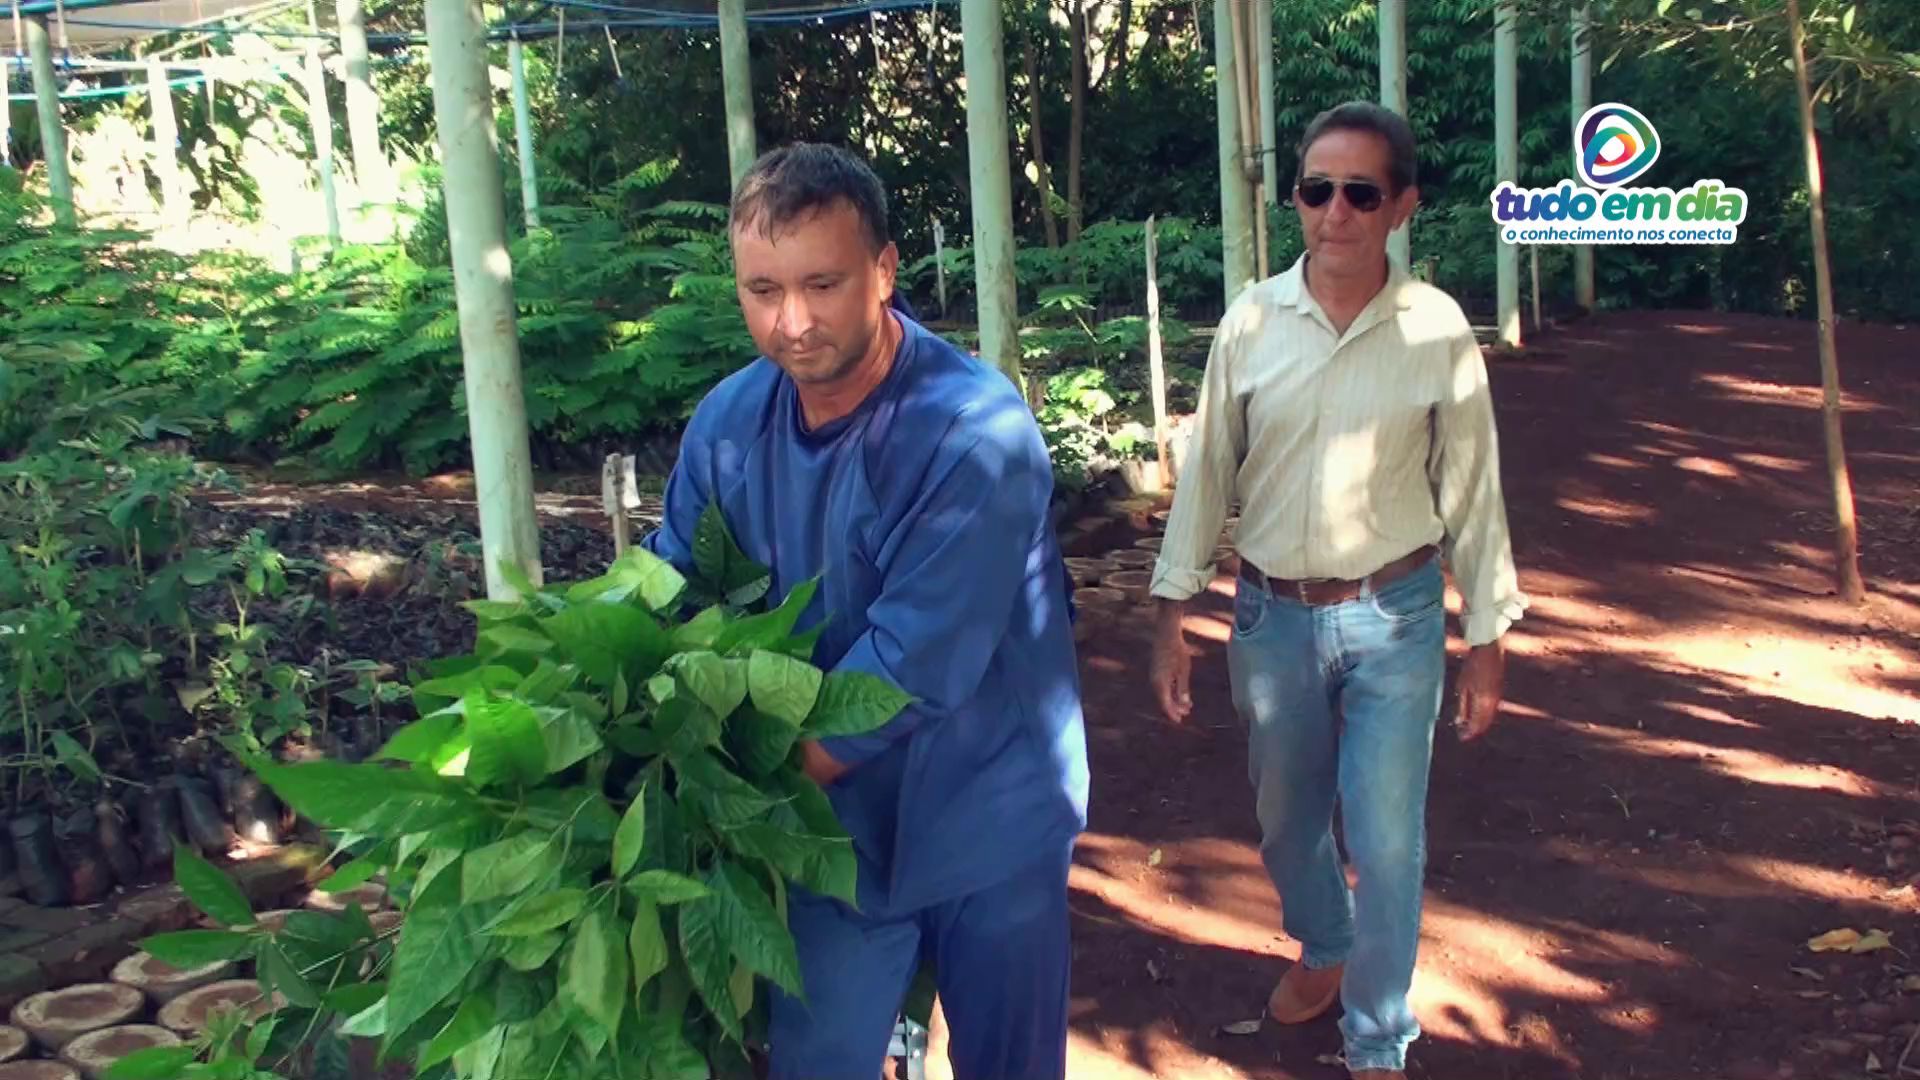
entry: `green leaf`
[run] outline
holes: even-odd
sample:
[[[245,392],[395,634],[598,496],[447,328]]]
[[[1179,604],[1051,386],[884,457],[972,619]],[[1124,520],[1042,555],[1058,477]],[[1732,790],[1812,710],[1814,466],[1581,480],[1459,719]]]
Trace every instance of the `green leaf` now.
[[[1662,18],[1666,17],[1676,0],[1658,0],[1656,8],[1656,15]]]
[[[421,718],[398,729],[375,756],[375,760],[397,760],[415,764],[428,759],[457,732],[462,722],[460,713],[449,710],[444,710]]]
[[[555,929],[532,936],[513,938],[502,956],[503,961],[513,970],[519,972],[531,972],[543,968],[564,943],[566,936]]]
[[[490,692],[511,690],[521,683],[523,676],[513,668],[498,664],[481,664],[466,670],[426,680],[413,687],[415,694],[458,700],[475,690]]]
[[[255,764],[255,771],[293,811],[324,827],[384,836],[417,833],[480,816],[481,808],[465,790],[435,775],[372,765],[320,761],[288,766]]]
[[[757,777],[763,777],[777,770],[788,758],[794,744],[801,734],[801,727],[749,707],[740,711],[729,725],[728,745],[747,773]]]
[[[689,795],[689,789],[709,807],[715,821],[726,823],[748,820],[778,803],[779,799],[769,796],[747,781],[734,774],[711,752],[703,751],[678,760],[679,790],[675,793],[684,801]]]
[[[638,901],[637,910],[628,935],[628,943],[634,992],[636,999],[654,977],[666,969],[670,959],[660,920],[660,914],[655,904],[643,898]]]
[[[569,608],[542,621],[542,630],[560,646],[566,659],[577,666],[597,688],[609,692],[622,671],[630,684],[650,676],[671,653],[671,641],[665,630],[646,612],[624,605],[596,603]]]
[[[728,942],[734,955],[758,973],[767,977],[789,993],[798,996],[801,991],[801,979],[795,943],[785,924],[779,919],[766,892],[745,867],[728,861],[708,876],[707,883],[714,892],[715,921],[723,940]],[[693,908],[682,907],[683,913]]]
[[[744,1020],[752,1007],[755,980],[753,971],[745,962],[736,964],[730,983],[730,993],[736,1014]]]
[[[537,975],[495,969],[486,981],[491,983],[494,1018],[498,1023],[519,1023],[534,1019],[547,1004],[552,992],[551,983]]]
[[[681,950],[696,991],[723,1030],[738,1040],[742,1034],[739,1018],[733,1012],[730,984],[732,965],[725,937],[719,926],[719,897],[711,898],[681,906],[677,915]]]
[[[457,990],[480,959],[482,911],[462,903],[460,875],[442,872],[426,885],[406,914],[404,927],[394,958],[387,1006],[390,1032],[404,1032]]]
[[[789,878],[816,893],[837,898],[849,904],[854,903],[857,881],[857,860],[850,841],[843,837],[822,837],[794,834],[763,822],[750,822],[743,825],[723,829],[722,836],[735,852],[746,857],[764,859]]]
[[[705,898],[711,892],[702,882],[671,871],[657,869],[643,871],[626,881],[625,886],[630,893],[645,902],[666,906]]]
[[[348,1016],[340,1029],[341,1033],[348,1036],[367,1038],[378,1038],[385,1035],[389,1031],[388,1014],[390,997],[384,996],[361,1011]]]
[[[55,752],[55,759],[82,781],[96,784],[101,778],[101,772],[92,754],[65,732],[56,729],[49,735]]]
[[[392,844],[381,844],[336,870],[316,887],[318,891],[330,894],[335,894],[353,889],[367,882],[392,862],[393,848]]]
[[[466,903],[475,904],[524,891],[560,867],[562,853],[551,834],[527,830],[467,853],[462,865],[462,895]]]
[[[748,660],[748,684],[754,706],[759,711],[796,725],[802,724],[813,709],[822,687],[822,672],[809,663],[784,655],[764,650],[755,650]]]
[[[538,718],[530,706],[512,699],[486,699],[473,691],[465,700],[466,730],[472,742],[464,773],[470,782],[483,787],[498,783],[520,785],[536,783],[546,775],[547,744]]]
[[[494,1027],[494,1012],[491,999],[484,994],[471,994],[465,998],[453,1016],[430,1041],[422,1052],[417,1064],[418,1070],[425,1070],[446,1060],[484,1036]]]
[[[386,982],[356,983],[338,987],[324,995],[323,1002],[326,1008],[346,1016],[355,1015],[371,1007],[377,1002],[383,1000],[387,991]]]
[[[626,595],[638,595],[648,608],[657,612],[665,610],[679,598],[686,585],[685,577],[669,563],[641,547],[631,547],[612,564],[607,575],[615,581]]]
[[[713,606],[703,610],[691,619],[672,630],[671,635],[673,649],[683,652],[709,649],[713,646],[727,623],[727,614],[721,606]]]
[[[564,965],[560,988],[562,997],[605,1029],[610,1038],[617,1038],[619,1025],[627,1002],[628,954],[607,915],[598,906],[587,913],[577,926]]]
[[[497,936],[514,937],[538,935],[571,922],[584,910],[586,895],[584,890],[577,888],[563,888],[531,898],[525,905],[490,928],[488,932]]]
[[[158,959],[177,968],[186,969],[237,959],[251,952],[259,940],[255,935],[216,930],[187,930],[154,935],[141,941],[141,947]]]
[[[277,991],[284,995],[289,1003],[298,1008],[314,1008],[321,1004],[320,991],[303,976],[278,944],[269,944],[262,950],[259,974],[260,980],[268,989]]]
[[[875,730],[894,718],[913,701],[912,697],[884,679],[866,672],[833,672],[826,676],[804,724],[805,736],[814,739],[863,734]]]
[[[556,832],[564,831],[577,850],[581,845],[610,844],[618,825],[618,818],[604,795],[588,788],[574,787],[562,789],[541,788],[525,793],[524,811],[527,822],[536,827]]]
[[[254,922],[253,912],[245,895],[231,878],[182,844],[176,844],[174,855],[174,874],[180,887],[202,912],[226,926],[248,926]]]
[[[677,801],[668,793],[666,784],[649,785],[645,791],[647,835],[642,856],[643,865],[657,869],[668,869],[688,866],[691,858],[686,829]]]
[[[453,1058],[454,1074],[464,1080],[495,1080],[497,1067],[501,1057],[508,1031],[507,1024],[500,1024],[489,1030],[482,1037],[456,1053]]]
[[[722,718],[729,717],[748,695],[748,666],[739,659],[724,658],[713,652],[699,651],[678,654],[670,664],[670,670],[694,697]]]
[[[735,620],[726,626],[713,643],[712,650],[727,656],[741,650],[771,649],[788,639],[818,589],[818,578],[808,580],[793,588],[777,610]]]
[[[1858,10],[1858,4],[1849,6],[1842,18],[1842,31],[1846,34],[1851,34],[1853,29]]]
[[[726,525],[723,513],[717,502],[709,502],[698,520],[692,545],[692,552],[696,570],[705,581],[716,587],[723,587],[730,562],[739,551]]]
[[[491,646],[500,653],[517,653],[539,655],[549,651],[554,647],[555,642],[542,633],[518,625],[505,624],[487,628],[479,634],[480,641]]]
[[[115,1061],[105,1073],[106,1080],[176,1080],[186,1074],[186,1070],[197,1060],[198,1047],[187,1045],[155,1047],[135,1051]]]
[[[722,720],[703,705],[689,697],[676,696],[663,703],[656,712],[654,728],[661,741],[662,752],[677,760],[718,744],[723,732]]]
[[[786,801],[808,833],[820,837],[843,839],[847,836],[829,799],[819,786],[797,769],[787,769],[776,775],[773,786],[786,796]]]
[[[473,599],[460,602],[460,606],[472,613],[482,622],[500,621],[513,618],[528,611],[527,605],[519,601],[496,601],[485,599]]]
[[[615,879],[623,878],[631,871],[639,859],[644,843],[646,833],[645,818],[645,782],[642,787],[630,803],[615,834],[612,853],[612,868]]]
[[[551,775],[568,768],[601,749],[603,743],[592,721],[571,708],[540,710],[541,733],[545,744],[547,773]]]

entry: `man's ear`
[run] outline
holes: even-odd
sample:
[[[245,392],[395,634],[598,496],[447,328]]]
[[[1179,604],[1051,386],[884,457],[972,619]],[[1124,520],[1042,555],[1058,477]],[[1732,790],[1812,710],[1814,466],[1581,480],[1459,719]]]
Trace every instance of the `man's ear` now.
[[[883,295],[890,296],[894,290],[900,259],[897,245],[890,241],[880,253],[877,261],[879,268]]]
[[[1399,228],[1407,224],[1417,208],[1419,200],[1419,190],[1417,185],[1410,185],[1394,198],[1394,228]]]

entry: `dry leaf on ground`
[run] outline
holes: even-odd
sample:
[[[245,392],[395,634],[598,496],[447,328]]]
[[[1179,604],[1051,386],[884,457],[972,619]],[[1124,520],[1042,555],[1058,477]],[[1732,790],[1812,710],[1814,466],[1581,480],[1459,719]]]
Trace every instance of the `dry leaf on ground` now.
[[[1222,1034],[1240,1036],[1253,1035],[1261,1029],[1261,1022],[1258,1018],[1230,1023],[1222,1026],[1219,1030]]]

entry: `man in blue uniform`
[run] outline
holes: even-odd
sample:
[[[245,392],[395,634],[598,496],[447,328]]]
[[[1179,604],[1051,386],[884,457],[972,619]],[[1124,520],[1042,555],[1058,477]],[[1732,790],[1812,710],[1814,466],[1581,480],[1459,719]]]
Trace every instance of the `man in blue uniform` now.
[[[880,182],[862,162],[838,148],[799,144],[767,153],[742,180],[732,202],[730,227],[739,299],[761,357],[720,384],[696,409],[667,488],[664,526],[646,541],[651,550],[685,567],[699,514],[715,500],[744,553],[772,569],[774,599],[816,575],[821,585],[802,625],[825,625],[813,660],[825,669],[866,671],[895,683],[917,702],[888,725],[867,735],[802,744],[807,773],[824,787],[853,840],[859,863],[858,908],[796,892],[788,911],[800,958],[806,1001],[774,996],[770,1037],[775,1080],[869,1080],[880,1067],[901,1001],[923,957],[934,963],[958,1080],[1064,1077],[1069,964],[1067,878],[1072,842],[1084,827],[1089,776],[1066,585],[1049,512],[1053,476],[1043,438],[1020,392],[1002,374],[941,340],[890,305],[898,262]]]

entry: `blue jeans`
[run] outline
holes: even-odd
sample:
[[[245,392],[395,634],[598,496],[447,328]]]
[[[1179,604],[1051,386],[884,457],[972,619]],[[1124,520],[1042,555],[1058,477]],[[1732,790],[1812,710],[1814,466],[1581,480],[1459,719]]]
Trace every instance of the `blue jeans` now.
[[[1442,693],[1445,657],[1444,582],[1437,558],[1408,575],[1342,604],[1313,607],[1240,577],[1229,657],[1235,705],[1250,727],[1250,778],[1255,789],[1263,861],[1282,899],[1284,930],[1303,944],[1303,963],[1314,970],[1344,963],[1342,1030],[1349,1069],[1404,1069],[1407,1048],[1421,1033],[1407,999],[1416,960],[1425,864],[1425,806],[1433,735]],[[1332,829],[1336,795],[1340,801],[1347,849],[1358,872],[1358,888],[1350,891]]]

